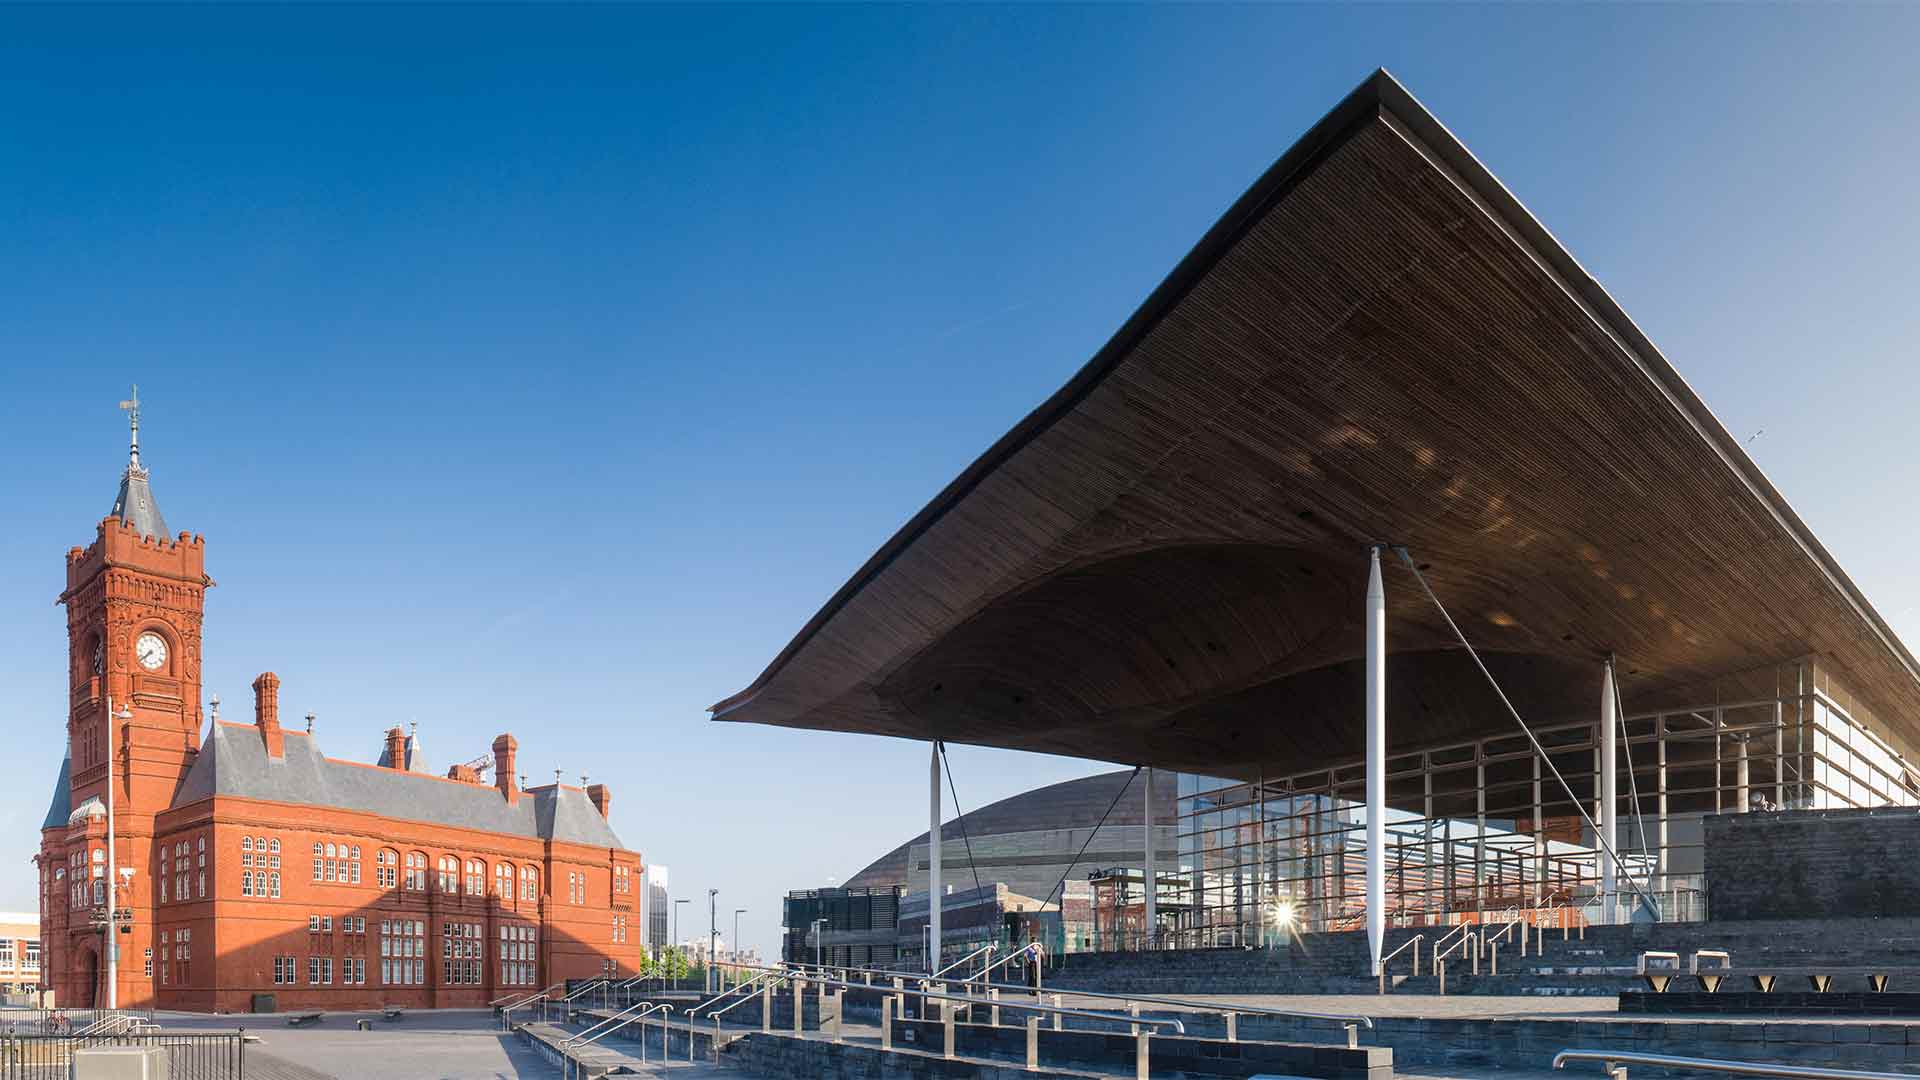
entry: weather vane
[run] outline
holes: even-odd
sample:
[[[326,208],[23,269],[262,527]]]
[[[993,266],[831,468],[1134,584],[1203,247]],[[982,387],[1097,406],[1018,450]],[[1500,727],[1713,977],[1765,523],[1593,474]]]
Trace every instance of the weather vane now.
[[[130,454],[130,465],[138,469],[139,461],[138,435],[140,424],[140,403],[137,384],[133,384],[130,398],[119,403],[119,408],[127,412],[131,431]]]

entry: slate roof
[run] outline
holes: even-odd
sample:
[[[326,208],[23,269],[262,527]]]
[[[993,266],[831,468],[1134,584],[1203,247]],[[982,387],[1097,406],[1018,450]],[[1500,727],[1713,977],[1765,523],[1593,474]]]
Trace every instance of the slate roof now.
[[[284,757],[271,759],[253,726],[216,721],[172,803],[178,808],[218,794],[366,812],[393,818],[601,847],[625,847],[583,791],[557,786],[529,789],[510,807],[496,787],[454,782],[417,773],[325,758],[312,735],[296,731],[283,732]]]
[[[377,760],[377,764],[382,767],[391,768],[401,767],[407,771],[428,775],[433,775],[431,768],[427,765],[417,734],[411,734],[405,739],[403,752],[404,762],[403,766],[396,766],[384,744]]]
[[[61,762],[50,805],[41,829],[60,828],[67,826],[72,807],[70,785],[70,756]]]
[[[110,516],[132,527],[140,535],[166,539],[171,535],[150,489],[147,470],[131,464],[124,473]]]

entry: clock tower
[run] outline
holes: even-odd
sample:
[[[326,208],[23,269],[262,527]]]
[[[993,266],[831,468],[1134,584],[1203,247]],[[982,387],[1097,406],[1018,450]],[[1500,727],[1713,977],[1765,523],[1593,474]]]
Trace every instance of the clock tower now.
[[[169,537],[139,454],[138,388],[127,403],[132,434],[129,457],[111,513],[98,526],[94,544],[67,552],[66,588],[58,600],[67,608],[70,669],[70,786],[75,807],[91,796],[105,797],[108,754],[113,754],[116,818],[122,813],[147,818],[166,808],[198,749],[200,723],[201,631],[205,590],[213,584],[204,571],[204,539],[185,532]]]

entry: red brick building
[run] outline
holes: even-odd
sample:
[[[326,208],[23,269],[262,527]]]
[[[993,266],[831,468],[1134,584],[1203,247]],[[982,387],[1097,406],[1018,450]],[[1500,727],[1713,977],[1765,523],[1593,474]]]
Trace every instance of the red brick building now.
[[[625,848],[608,824],[610,794],[603,785],[521,787],[511,734],[493,739],[492,783],[471,765],[429,775],[416,737],[390,729],[376,765],[327,757],[310,730],[282,728],[276,675],[258,676],[252,723],[202,719],[203,600],[209,587],[202,536],[169,535],[139,460],[137,411],[133,447],[114,508],[89,547],[69,550],[64,593],[69,633],[69,752],[57,779],[38,858],[44,982],[63,1006],[106,1003],[105,924],[111,891],[122,913],[116,1003],[204,1011],[243,1011],[259,1007],[326,1009],[471,1006],[569,978],[635,971],[643,953],[639,854]],[[109,873],[106,823],[111,763],[115,870]]]

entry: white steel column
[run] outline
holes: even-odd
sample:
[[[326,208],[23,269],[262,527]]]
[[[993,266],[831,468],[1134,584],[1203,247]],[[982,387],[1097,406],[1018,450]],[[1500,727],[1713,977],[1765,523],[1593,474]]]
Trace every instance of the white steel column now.
[[[1597,823],[1603,842],[1598,844],[1603,910],[1602,923],[1610,925],[1615,921],[1617,885],[1617,869],[1612,851],[1617,835],[1617,721],[1612,660],[1608,659],[1603,670],[1600,751],[1599,799],[1601,804],[1601,813]]]
[[[1751,736],[1744,733],[1735,737],[1737,746],[1736,771],[1737,804],[1734,813],[1748,813],[1751,808],[1749,742]]]
[[[1365,608],[1365,697],[1367,837],[1365,872],[1367,928],[1371,959],[1371,975],[1380,975],[1385,925],[1385,832],[1386,796],[1385,637],[1385,601],[1379,562],[1379,548],[1372,548]]]
[[[1655,717],[1657,756],[1658,813],[1658,839],[1657,872],[1660,891],[1670,889],[1669,833],[1668,765],[1665,714]]]
[[[1155,948],[1157,921],[1157,883],[1155,853],[1153,811],[1153,793],[1154,771],[1151,766],[1144,768],[1145,790],[1143,811],[1144,833],[1144,873],[1143,877],[1145,922],[1144,931],[1144,944],[1147,949]],[[1064,893],[1061,908],[1064,917]]]
[[[930,771],[928,884],[929,930],[927,953],[927,970],[930,975],[938,970],[942,938],[942,846],[941,840],[942,808],[940,745],[937,739],[933,744],[930,759]]]

